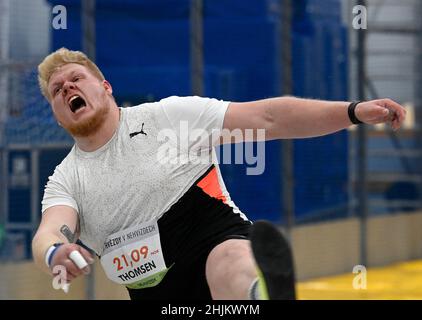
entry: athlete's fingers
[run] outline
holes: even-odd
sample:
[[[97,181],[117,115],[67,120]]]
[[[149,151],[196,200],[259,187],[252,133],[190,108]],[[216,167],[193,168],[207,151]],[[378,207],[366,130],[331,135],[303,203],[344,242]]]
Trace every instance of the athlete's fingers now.
[[[402,123],[398,117],[396,117],[392,122],[392,126],[393,130],[398,130],[401,126]]]
[[[82,256],[79,252],[80,246],[75,244],[62,244],[57,250],[52,260],[51,266],[53,271],[55,266],[59,266],[61,265],[65,267],[68,274],[69,272],[69,277],[72,281],[76,276],[77,277],[83,274],[87,274],[91,271],[89,267]],[[77,254],[84,263],[83,267],[77,264],[72,260],[74,260],[75,252]]]
[[[378,100],[379,104],[383,106],[389,110],[392,116],[392,120],[390,120],[394,123],[392,124],[393,128],[398,129],[404,121],[406,117],[406,109],[402,106],[396,102],[390,99],[381,99],[383,100]]]
[[[406,113],[406,112],[405,108],[396,102],[390,99],[383,99],[384,106],[390,110],[394,111],[398,117],[400,121],[403,121],[405,117]]]
[[[70,259],[67,259],[64,261],[64,265],[66,269],[66,272],[73,278],[68,280],[72,280],[77,277],[83,274],[83,271],[78,268],[74,262]]]
[[[95,262],[95,260],[93,256],[89,251],[84,248],[80,246],[79,245],[78,251],[81,255],[82,257],[89,265],[85,267],[84,266],[83,271],[85,274],[89,274],[91,270],[91,267],[89,266]]]
[[[85,260],[88,264],[92,264],[96,261],[95,260],[93,256],[89,251],[84,248],[80,246],[79,246],[78,250],[81,254]]]
[[[78,250],[73,250],[69,255],[69,257],[75,264],[84,274],[88,274],[90,272],[90,268],[87,261],[85,259],[82,255]]]

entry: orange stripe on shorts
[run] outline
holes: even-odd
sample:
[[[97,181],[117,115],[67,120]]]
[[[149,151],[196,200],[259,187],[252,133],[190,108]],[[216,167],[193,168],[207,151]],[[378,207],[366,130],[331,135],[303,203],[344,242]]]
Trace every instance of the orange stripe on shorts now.
[[[227,200],[223,193],[219,183],[217,172],[216,168],[213,168],[206,176],[197,183],[198,188],[199,187],[206,193],[210,196],[217,199],[222,201],[227,204]]]

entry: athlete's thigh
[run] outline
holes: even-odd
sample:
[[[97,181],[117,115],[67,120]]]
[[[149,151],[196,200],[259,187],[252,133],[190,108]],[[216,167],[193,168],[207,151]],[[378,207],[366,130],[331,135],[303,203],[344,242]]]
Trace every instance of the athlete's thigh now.
[[[238,239],[229,239],[219,244],[212,249],[207,258],[206,265],[206,274],[208,282],[213,281],[229,281],[233,274],[242,270],[248,272],[255,272],[255,267],[254,260],[251,248],[250,241],[246,239],[236,238]]]

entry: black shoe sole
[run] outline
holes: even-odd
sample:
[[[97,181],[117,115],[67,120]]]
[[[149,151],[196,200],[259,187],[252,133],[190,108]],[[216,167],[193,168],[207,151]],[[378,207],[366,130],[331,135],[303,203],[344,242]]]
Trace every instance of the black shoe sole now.
[[[264,278],[268,294],[270,300],[296,300],[295,280],[293,258],[289,242],[282,232],[270,223],[266,221],[257,221],[252,225],[251,240],[252,250],[257,264]]]

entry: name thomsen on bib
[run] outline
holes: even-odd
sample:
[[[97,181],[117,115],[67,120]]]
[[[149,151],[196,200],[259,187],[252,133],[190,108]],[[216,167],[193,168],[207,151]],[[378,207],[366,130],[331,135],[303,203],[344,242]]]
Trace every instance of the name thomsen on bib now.
[[[152,287],[160,283],[168,270],[165,263],[161,247],[158,225],[156,220],[155,220],[133,227],[123,230],[108,236],[104,244],[104,251],[101,257],[101,263],[108,278],[117,283],[122,284],[129,288],[138,289]]]

